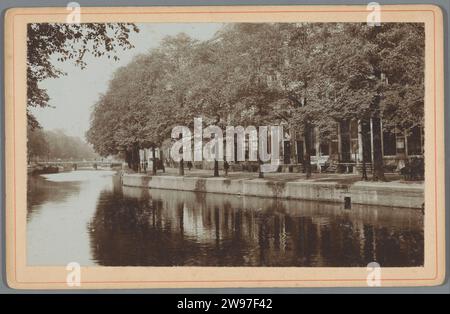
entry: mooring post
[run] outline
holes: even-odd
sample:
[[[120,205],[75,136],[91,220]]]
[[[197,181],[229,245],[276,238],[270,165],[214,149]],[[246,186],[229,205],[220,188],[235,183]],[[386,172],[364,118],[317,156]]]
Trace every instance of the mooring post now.
[[[344,198],[344,209],[351,209],[351,197],[347,196],[345,197]]]

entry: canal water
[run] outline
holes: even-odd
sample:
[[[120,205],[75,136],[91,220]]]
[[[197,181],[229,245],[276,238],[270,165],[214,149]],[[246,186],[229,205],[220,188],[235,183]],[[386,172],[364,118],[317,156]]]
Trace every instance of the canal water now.
[[[85,265],[122,266],[278,266],[337,267],[364,266],[374,261],[385,267],[422,266],[424,258],[423,216],[420,210],[353,205],[351,210],[344,210],[342,204],[338,204],[304,201],[293,201],[177,191],[122,187],[118,176],[109,171],[80,171],[32,177],[28,180],[27,243],[27,261],[29,266],[65,265],[72,261]]]

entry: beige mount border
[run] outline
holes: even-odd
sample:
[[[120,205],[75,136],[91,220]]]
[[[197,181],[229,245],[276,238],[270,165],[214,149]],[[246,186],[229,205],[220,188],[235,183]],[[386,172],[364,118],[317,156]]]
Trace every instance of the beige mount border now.
[[[6,106],[5,110],[6,128],[6,200],[7,280],[10,287],[21,289],[65,289],[67,272],[65,266],[55,267],[31,267],[26,265],[26,70],[26,24],[33,22],[64,22],[68,13],[65,8],[15,8],[7,11],[5,19],[5,83]],[[443,18],[440,7],[429,5],[387,5],[381,7],[381,22],[425,22],[426,41],[425,152],[425,266],[410,268],[382,268],[382,286],[427,286],[440,284],[444,281],[445,267],[444,113]],[[81,288],[126,288],[197,287],[307,287],[366,286],[367,271],[365,267],[357,268],[238,267],[81,267]],[[149,22],[297,22],[301,21],[316,22],[366,22],[368,12],[365,6],[213,6],[209,7],[81,7],[81,22],[131,22],[140,23]]]

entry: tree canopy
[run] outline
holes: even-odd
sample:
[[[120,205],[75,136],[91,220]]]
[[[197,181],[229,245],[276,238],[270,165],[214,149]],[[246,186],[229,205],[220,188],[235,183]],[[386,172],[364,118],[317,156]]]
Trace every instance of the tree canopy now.
[[[119,48],[126,50],[134,47],[129,40],[129,33],[139,31],[136,25],[129,23],[30,23],[27,27],[27,112],[28,124],[33,128],[39,126],[38,122],[32,114],[29,109],[33,107],[48,107],[49,97],[46,90],[39,86],[40,81],[50,78],[56,78],[66,74],[63,71],[55,66],[54,61],[67,62],[71,61],[76,65],[82,68],[86,67],[85,56],[90,54],[96,57],[104,56],[108,58],[119,59],[116,53]]]
[[[66,135],[62,130],[45,131],[40,128],[36,128],[28,131],[27,147],[28,159],[31,160],[52,161],[60,159],[65,160],[81,160],[85,159],[88,160],[97,158],[98,156],[94,151],[92,147],[78,137]]]
[[[194,117],[202,117],[206,124],[213,124],[223,127],[227,125],[246,125],[284,124],[302,129],[305,137],[313,125],[318,127],[323,139],[336,130],[333,123],[350,119],[365,119],[384,116],[388,126],[406,129],[423,124],[424,74],[424,28],[422,24],[410,23],[386,23],[375,27],[360,23],[234,23],[225,25],[211,40],[198,41],[183,34],[165,38],[159,47],[146,54],[136,57],[130,64],[118,70],[110,81],[109,88],[93,108],[91,127],[87,134],[88,139],[99,153],[104,155],[116,153],[119,148],[126,149],[134,145],[140,147],[153,147],[161,145],[163,140],[169,138],[171,128],[176,125],[192,126]]]

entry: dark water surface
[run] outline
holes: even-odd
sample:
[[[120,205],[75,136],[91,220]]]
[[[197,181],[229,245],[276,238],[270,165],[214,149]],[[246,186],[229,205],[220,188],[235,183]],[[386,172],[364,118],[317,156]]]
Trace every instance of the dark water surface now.
[[[75,171],[68,173],[54,174],[43,177],[31,177],[28,182],[27,257],[29,265],[65,265],[70,262],[77,262],[84,265],[123,266],[168,266],[173,265],[212,266],[366,266],[369,262],[376,261],[382,266],[423,266],[424,249],[423,216],[419,210],[353,205],[352,210],[344,210],[341,204],[301,201],[286,201],[270,199],[189,192],[122,187],[118,177],[107,171]]]

